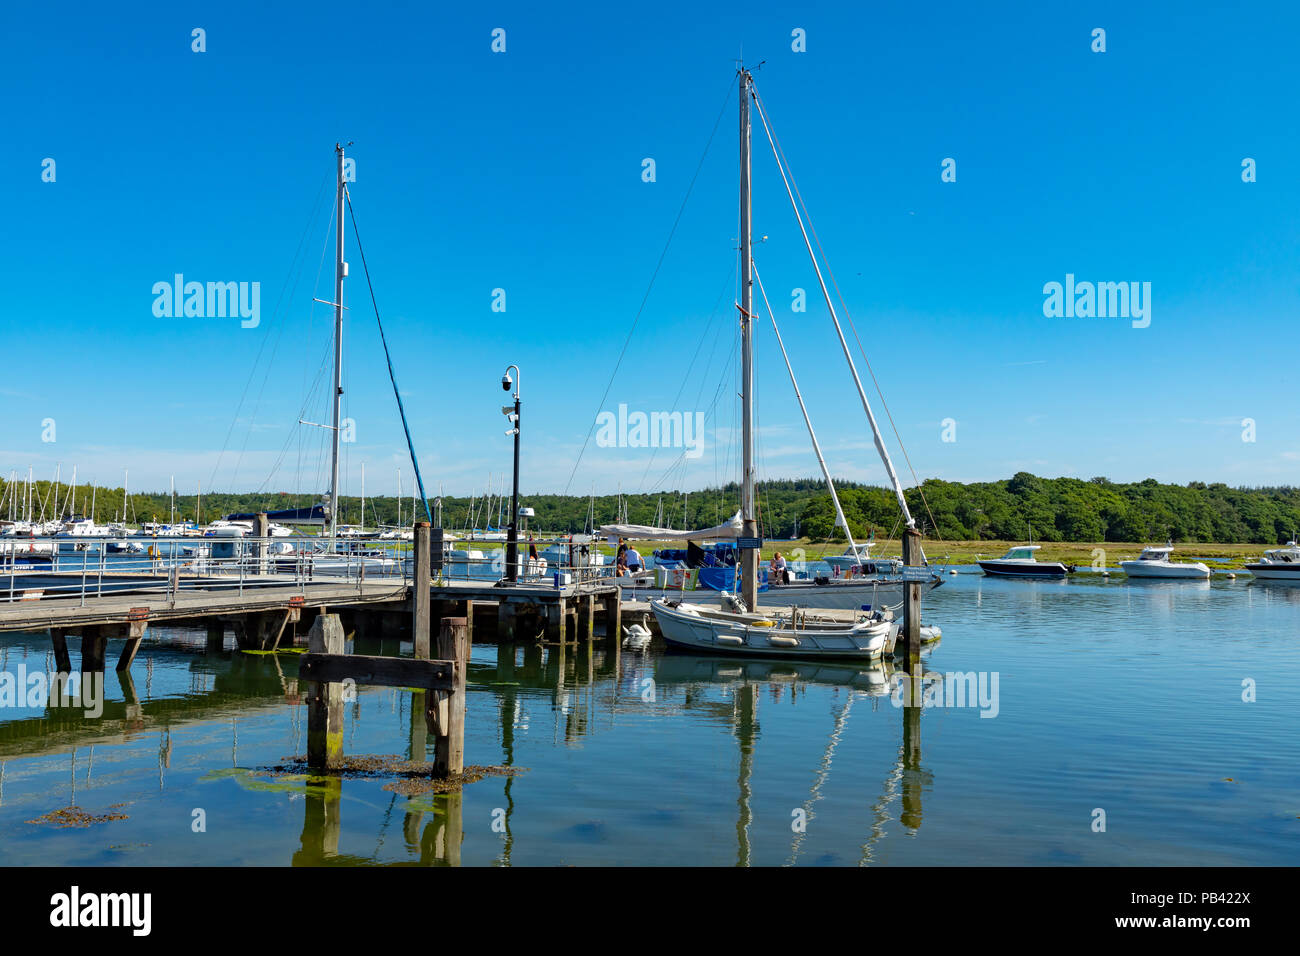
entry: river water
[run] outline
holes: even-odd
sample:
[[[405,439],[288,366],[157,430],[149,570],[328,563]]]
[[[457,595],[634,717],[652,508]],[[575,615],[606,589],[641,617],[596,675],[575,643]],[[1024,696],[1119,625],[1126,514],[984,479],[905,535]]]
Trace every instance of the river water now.
[[[205,654],[202,634],[158,628],[142,647],[126,687],[110,672],[104,713],[98,718],[17,699],[0,700],[0,864],[150,865],[425,864],[500,865],[1295,864],[1300,862],[1300,587],[1233,581],[1141,584],[1081,575],[1064,582],[1002,581],[962,572],[926,596],[925,619],[942,627],[944,638],[926,654],[929,696],[907,698],[889,666],[765,663],[627,650],[474,647],[469,676],[465,762],[527,769],[470,783],[459,796],[404,796],[385,788],[386,779],[345,779],[323,786],[299,776],[265,776],[258,771],[305,751],[306,728],[295,655]],[[346,753],[412,755],[410,692],[362,688],[345,712]],[[47,634],[0,634],[0,675],[53,669]],[[69,805],[118,818],[75,829],[28,822]],[[410,653],[392,640],[356,646],[358,653]]]

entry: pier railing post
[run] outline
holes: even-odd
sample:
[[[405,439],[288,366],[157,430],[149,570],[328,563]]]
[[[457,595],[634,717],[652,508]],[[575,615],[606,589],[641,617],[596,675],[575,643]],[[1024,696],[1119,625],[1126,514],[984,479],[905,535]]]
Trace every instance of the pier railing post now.
[[[419,659],[430,658],[431,616],[431,601],[430,524],[426,522],[417,522],[414,527],[414,574],[412,586],[412,626],[413,656]]]
[[[441,622],[438,644],[438,659],[452,661],[454,665],[454,688],[451,692],[431,691],[434,697],[431,713],[436,722],[435,763],[435,774],[441,776],[457,775],[463,772],[467,664],[469,657],[469,636],[466,618],[444,617]]]
[[[919,664],[921,645],[921,582],[904,580],[903,634],[909,674],[914,664]],[[903,565],[910,567],[922,564],[920,540],[920,533],[912,527],[903,532]]]

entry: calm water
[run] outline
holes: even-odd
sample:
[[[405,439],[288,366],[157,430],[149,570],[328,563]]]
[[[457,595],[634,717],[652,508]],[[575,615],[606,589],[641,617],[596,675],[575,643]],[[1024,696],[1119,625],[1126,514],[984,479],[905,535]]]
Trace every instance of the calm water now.
[[[518,777],[487,777],[454,797],[400,797],[375,780],[347,779],[328,789],[247,773],[305,750],[305,708],[297,701],[296,656],[205,655],[201,635],[161,630],[142,649],[134,667],[135,711],[114,675],[108,676],[109,703],[101,720],[22,708],[0,707],[0,864],[141,864],[442,863],[500,864],[1295,864],[1300,861],[1300,588],[1247,583],[1004,582],[962,573],[926,597],[926,619],[942,626],[945,637],[925,658],[931,673],[997,673],[997,716],[983,718],[979,707],[902,708],[889,696],[887,667],[765,665],[660,653],[506,652],[485,643],[472,652],[466,762],[527,767]],[[410,693],[364,688],[345,716],[348,754],[410,753]],[[48,636],[0,634],[0,672],[51,668]],[[129,818],[66,831],[25,822],[71,803],[93,813],[126,813]],[[193,832],[194,810],[204,810],[207,832]],[[1096,809],[1105,810],[1105,832],[1093,832]],[[1242,702],[1246,680],[1254,681],[1256,701]]]

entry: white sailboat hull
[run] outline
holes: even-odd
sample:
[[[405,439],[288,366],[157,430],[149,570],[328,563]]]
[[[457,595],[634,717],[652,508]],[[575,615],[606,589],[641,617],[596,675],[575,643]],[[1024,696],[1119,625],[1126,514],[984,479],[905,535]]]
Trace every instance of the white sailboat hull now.
[[[664,600],[653,602],[652,608],[664,639],[669,645],[679,648],[716,654],[752,657],[814,659],[825,658],[879,659],[897,634],[901,623],[898,619],[824,629],[765,626],[755,623],[762,615],[721,615],[701,605],[681,604],[673,608]]]
[[[903,599],[904,583],[895,579],[877,582],[865,581],[829,582],[823,585],[801,581],[785,585],[773,585],[758,594],[759,607],[796,607],[813,609],[859,610],[865,605],[872,609],[897,606]],[[716,596],[717,592],[704,588],[685,592],[681,588],[638,587],[629,580],[614,578],[621,588],[623,600],[657,600],[661,598],[691,600]],[[921,586],[926,590],[939,586],[943,581],[937,575]]]

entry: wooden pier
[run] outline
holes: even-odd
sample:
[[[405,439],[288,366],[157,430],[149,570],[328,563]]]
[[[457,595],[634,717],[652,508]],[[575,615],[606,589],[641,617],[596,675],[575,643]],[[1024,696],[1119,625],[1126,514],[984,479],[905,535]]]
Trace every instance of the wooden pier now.
[[[131,666],[150,626],[206,628],[208,651],[222,651],[230,629],[240,650],[271,651],[301,643],[300,629],[310,647],[299,663],[309,718],[308,763],[317,768],[337,768],[342,758],[342,682],[414,688],[436,746],[435,773],[457,775],[463,766],[465,676],[475,624],[502,643],[535,642],[560,646],[594,641],[596,616],[604,616],[606,633],[617,648],[620,632],[619,589],[611,579],[511,583],[433,578],[430,524],[416,524],[413,575],[401,578],[311,579],[264,573],[241,575],[236,583],[209,575],[182,575],[177,567],[158,574],[136,574],[105,589],[102,573],[92,581],[73,573],[55,597],[39,589],[10,590],[10,601],[0,603],[0,631],[49,631],[57,673],[73,672],[67,637],[80,636],[80,672],[104,673],[109,639],[123,641],[115,669],[128,685]],[[411,643],[411,657],[371,657],[345,653],[346,638],[394,638]]]

